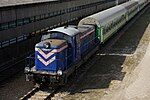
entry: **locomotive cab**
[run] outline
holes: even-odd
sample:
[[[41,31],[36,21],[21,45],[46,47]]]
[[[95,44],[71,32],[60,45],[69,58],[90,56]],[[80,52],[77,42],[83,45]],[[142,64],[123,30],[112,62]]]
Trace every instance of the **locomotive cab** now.
[[[46,33],[48,34],[43,35],[41,39],[41,42],[37,43],[35,47],[35,65],[34,67],[30,69],[31,68],[26,67],[25,72],[28,80],[34,80],[35,83],[46,83],[51,84],[56,83],[63,84],[67,82],[67,78],[70,74],[70,71],[69,71],[72,65],[76,60],[76,59],[80,57],[79,52],[77,52],[80,45],[78,44],[76,44],[76,37],[79,36],[79,30],[72,26],[70,27],[62,27],[51,30]],[[31,75],[31,79],[30,77]]]

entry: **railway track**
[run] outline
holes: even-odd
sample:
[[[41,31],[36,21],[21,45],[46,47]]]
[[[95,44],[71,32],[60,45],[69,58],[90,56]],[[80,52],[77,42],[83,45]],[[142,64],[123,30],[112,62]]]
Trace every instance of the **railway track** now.
[[[64,89],[61,87],[51,88],[41,87],[37,87],[35,86],[34,88],[21,98],[18,100],[49,100],[53,97],[56,92],[57,91],[61,88]],[[72,77],[71,75],[71,79],[70,78],[69,82],[64,88],[73,86],[73,85],[81,79],[89,68],[96,62],[96,58],[94,62],[90,59],[92,59],[92,56],[89,60],[88,64],[84,65],[83,63],[83,66],[80,68],[78,70]],[[72,78],[74,80],[71,80]]]
[[[31,54],[31,52],[29,52],[24,55],[18,58],[15,58],[5,63],[0,65],[0,82],[2,82],[7,79],[21,70],[25,69],[24,68],[24,64],[25,66],[26,59],[29,54]]]
[[[53,97],[58,88],[53,88],[39,87],[34,87],[34,88],[21,98],[18,100],[50,100],[51,98],[52,97]]]
[[[57,90],[58,91],[60,89],[67,88],[65,87],[70,87],[72,86],[82,78],[86,72],[96,61],[96,60],[95,58],[94,62],[90,59],[92,59],[94,55],[91,57],[90,57],[88,61],[89,61],[88,64],[82,64],[81,67],[79,67],[75,73],[75,74],[72,75],[70,79],[69,77],[69,82],[66,86],[62,87],[48,88],[47,88],[43,86],[40,87],[36,86],[34,88],[21,98],[18,100],[50,100],[51,98],[52,97],[53,97]]]

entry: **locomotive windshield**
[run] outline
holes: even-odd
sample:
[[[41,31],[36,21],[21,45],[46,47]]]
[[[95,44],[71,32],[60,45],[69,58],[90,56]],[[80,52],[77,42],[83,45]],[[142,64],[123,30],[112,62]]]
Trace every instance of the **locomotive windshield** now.
[[[50,33],[48,34],[42,35],[41,41],[48,39],[61,39],[68,40],[68,42],[71,42],[71,37],[65,34],[57,32],[52,32],[54,33]]]
[[[60,33],[50,33],[50,38],[61,39],[66,39],[68,37],[64,34]]]
[[[42,35],[41,40],[42,41],[47,40],[45,39],[50,39],[50,34],[44,34],[46,35]]]

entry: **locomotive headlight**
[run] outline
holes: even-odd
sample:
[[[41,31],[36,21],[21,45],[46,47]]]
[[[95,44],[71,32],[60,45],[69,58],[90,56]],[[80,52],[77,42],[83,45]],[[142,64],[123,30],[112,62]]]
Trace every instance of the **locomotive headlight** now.
[[[50,48],[50,43],[46,42],[43,44],[45,48]]]
[[[57,73],[60,77],[63,73],[62,70],[58,70]]]
[[[30,68],[29,67],[25,67],[25,73],[26,73],[30,72]]]

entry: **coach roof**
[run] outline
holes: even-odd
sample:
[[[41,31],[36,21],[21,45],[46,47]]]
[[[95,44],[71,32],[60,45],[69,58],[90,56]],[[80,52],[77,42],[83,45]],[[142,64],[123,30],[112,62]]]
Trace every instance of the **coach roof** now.
[[[136,5],[138,5],[138,2],[134,1],[130,1],[122,4],[120,5],[126,8],[125,9],[129,10],[130,9]]]
[[[104,25],[109,22],[115,18],[119,15],[124,14],[126,11],[125,7],[124,7],[120,5],[113,7],[109,9],[105,10],[95,14],[82,19],[79,23],[78,25],[81,26],[79,25],[88,24],[93,24],[99,26]]]

